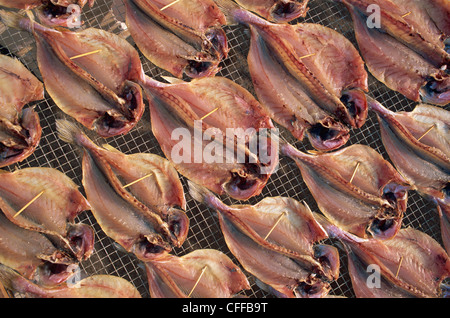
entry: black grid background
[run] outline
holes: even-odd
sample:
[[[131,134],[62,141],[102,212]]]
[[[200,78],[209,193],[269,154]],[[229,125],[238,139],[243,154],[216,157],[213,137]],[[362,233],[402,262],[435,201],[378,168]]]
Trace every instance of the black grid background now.
[[[51,167],[62,171],[79,185],[82,192],[81,177],[81,161],[78,151],[58,138],[56,134],[55,120],[65,116],[48,96],[44,100],[33,104],[40,116],[43,133],[40,145],[27,160],[7,168],[11,170],[29,167]],[[149,297],[147,278],[142,264],[133,256],[122,251],[113,240],[103,233],[90,211],[85,211],[76,220],[93,226],[96,233],[95,251],[91,258],[80,265],[84,275],[109,274],[123,277],[135,285],[143,297]],[[218,249],[226,254],[238,265],[238,262],[229,251],[222,236],[215,211],[211,210],[191,199],[187,191],[186,180],[182,178],[187,200],[187,212],[191,225],[188,238],[182,247],[172,252],[180,256],[200,248]],[[317,206],[302,179],[299,170],[292,160],[281,157],[279,170],[271,178],[260,196],[251,199],[248,203],[253,204],[268,196],[287,196],[307,203],[314,211],[318,211]],[[218,75],[230,78],[254,94],[247,67],[246,58],[249,47],[249,32],[245,27],[239,26],[226,27],[229,44],[231,49],[229,58],[222,62],[222,69]],[[320,23],[341,33],[356,45],[350,16],[342,5],[328,0],[310,0],[310,9],[306,17],[293,22]],[[122,0],[97,0],[92,9],[85,8],[82,17],[85,22],[83,28],[92,27],[100,28],[121,35],[134,44],[123,25],[125,9]],[[92,136],[95,141],[102,143],[106,142],[127,154],[143,152],[163,155],[157,142],[150,131],[149,114],[147,109],[142,120],[129,134],[105,140]],[[18,57],[37,77],[41,78],[37,65],[34,38],[26,32],[10,29],[0,23],[0,42],[2,53]],[[441,243],[438,213],[433,205],[414,192],[410,192],[408,209],[404,221],[404,227],[414,227],[428,234]],[[370,76],[370,95],[393,111],[412,111],[416,105],[399,94],[390,90]],[[360,143],[372,147],[389,160],[380,138],[378,123],[374,114],[370,113],[366,125],[361,129],[353,131],[348,145]],[[331,295],[354,297],[350,279],[348,274],[346,256],[341,248],[341,274],[338,280],[332,283]],[[259,288],[254,277],[245,272],[251,284],[252,289],[241,294],[254,298],[271,297],[268,293]],[[141,58],[146,74],[158,80],[162,76],[171,74],[159,69],[141,55]],[[295,140],[281,128],[282,137],[300,150],[305,151],[312,148],[307,141],[302,143]],[[223,198],[226,204],[238,203],[228,198]],[[328,242],[339,246],[335,241]],[[66,90],[70,94],[70,86]]]

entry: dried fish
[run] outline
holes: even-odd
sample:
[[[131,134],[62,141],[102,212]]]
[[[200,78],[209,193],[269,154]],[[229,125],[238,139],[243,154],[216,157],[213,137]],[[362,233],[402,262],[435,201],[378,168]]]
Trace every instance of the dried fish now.
[[[158,141],[165,155],[182,175],[206,187],[219,195],[226,194],[234,198],[244,200],[260,194],[278,164],[278,139],[273,125],[270,119],[264,112],[256,99],[242,87],[228,79],[220,77],[195,79],[190,82],[161,83],[150,78],[142,84],[149,100],[153,133]]]
[[[90,209],[90,205],[78,189],[77,185],[63,173],[53,168],[26,168],[12,172],[0,171],[0,208],[8,219],[15,224],[26,229],[46,234],[62,249],[67,249],[76,259],[83,260],[89,258],[93,251],[94,245],[94,231],[89,225],[81,223],[75,223],[74,219],[82,212]],[[16,213],[42,191],[42,195],[18,215]]]
[[[341,240],[346,246],[349,262],[349,268],[354,290],[357,297],[378,297],[382,298],[395,297],[419,297],[434,298],[443,295],[439,285],[444,279],[450,276],[450,259],[442,247],[433,239],[424,233],[412,228],[404,228],[400,230],[396,237],[389,240],[367,239],[362,239],[351,234],[330,223],[322,216],[317,215],[316,217],[331,237]],[[376,271],[376,279],[370,277]]]
[[[450,77],[448,70],[450,55],[443,50],[444,44],[441,38],[441,33],[431,21],[426,22],[420,19],[422,11],[413,10],[411,15],[404,18],[398,16],[402,9],[397,8],[397,13],[389,15],[384,9],[381,21],[389,20],[384,15],[394,16],[398,24],[410,27],[411,38],[415,36],[422,38],[422,34],[428,34],[426,43],[431,43],[445,57],[430,59],[424,54],[412,47],[391,33],[386,33],[384,28],[368,27],[367,12],[362,10],[359,5],[351,5],[356,1],[343,1],[347,6],[353,18],[356,38],[362,55],[370,72],[379,80],[392,89],[399,92],[412,100],[443,106],[450,102]],[[420,25],[429,26],[431,30],[417,34],[416,30],[421,30]],[[411,10],[415,7],[409,6],[402,10]],[[397,4],[403,1],[396,1]],[[410,0],[408,2],[415,2]]]
[[[0,263],[13,269],[26,278],[34,281],[41,285],[58,285],[72,277],[78,268],[78,265],[75,259],[64,251],[55,247],[51,241],[44,235],[40,233],[22,228],[13,223],[0,212]]]
[[[228,247],[244,268],[266,284],[272,287],[280,297],[323,297],[327,295],[330,289],[328,281],[336,280],[339,275],[339,256],[337,251],[334,247],[316,243],[327,238],[327,234],[321,226],[317,223],[308,207],[293,199],[280,197],[264,199],[255,205],[226,205],[210,192],[203,188],[190,182],[190,194],[196,200],[202,202],[218,211],[221,228]],[[283,218],[279,217],[284,214]]]
[[[200,249],[180,257],[168,254],[166,257],[145,263],[148,278],[149,282],[150,294],[152,298],[184,298],[188,297],[199,298],[228,298],[243,290],[250,289],[249,282],[239,267],[234,264],[229,257],[219,251],[211,249]]]
[[[38,114],[32,107],[24,108],[29,103],[40,100],[44,98],[44,89],[42,83],[18,60],[5,55],[0,55],[0,167],[4,167],[23,160],[29,156],[34,152],[40,141],[42,131]]]
[[[450,202],[449,196],[450,172],[450,145],[449,140],[450,112],[439,107],[420,104],[411,112],[392,112],[375,100],[371,99],[369,103],[371,109],[378,114],[382,140],[389,156],[396,168],[415,189],[436,201],[441,211],[441,230],[444,234],[450,231],[448,219]],[[450,247],[450,243],[448,238],[444,240],[448,251]]]
[[[5,285],[7,289],[30,298],[142,298],[137,289],[129,282],[121,277],[110,275],[98,275],[90,276],[75,282],[62,284],[55,286],[40,286],[20,275],[20,274],[8,267],[0,264],[0,282]]]
[[[61,110],[74,118],[88,128],[94,130],[102,137],[109,137],[129,132],[141,118],[145,107],[140,86],[136,83],[144,76],[138,52],[125,40],[118,36],[99,29],[90,28],[79,32],[48,28],[18,14],[12,12],[0,11],[0,16],[6,25],[26,30],[34,34],[37,45],[37,61],[42,75],[46,90]],[[70,57],[97,50],[97,53],[74,59]]]
[[[152,154],[140,154],[126,155],[109,147],[105,149],[98,146],[85,135],[76,125],[68,121],[58,120],[57,125],[59,136],[65,141],[80,146],[83,150],[83,183],[86,195],[91,205],[91,210],[104,232],[122,246],[126,251],[134,253],[139,258],[145,261],[169,252],[173,246],[180,247],[186,238],[189,226],[189,221],[184,211],[186,204],[181,182],[176,171],[167,160]],[[143,180],[127,187],[131,182],[150,174],[152,175]]]
[[[364,125],[368,113],[365,93],[368,89],[368,75],[364,67],[364,63],[358,52],[351,42],[337,32],[326,27],[317,24],[299,23],[294,25],[270,23],[247,11],[235,6],[232,2],[221,0],[221,7],[234,21],[249,26],[251,31],[251,45],[248,57],[249,68],[257,96],[273,119],[291,132],[297,138],[302,140],[306,132],[313,146],[319,150],[334,150],[343,146],[349,140],[349,129],[345,125],[358,129]]]
[[[247,10],[251,11],[256,13],[265,19],[272,22],[278,23],[289,22],[297,18],[301,17],[305,17],[309,9],[308,6],[309,0],[236,0],[237,3]]]
[[[343,229],[363,238],[372,237],[387,239],[394,237],[401,227],[404,212],[406,211],[409,186],[406,180],[376,151],[368,146],[360,145],[354,145],[332,153],[307,154],[300,151],[288,144],[284,144],[281,149],[282,153],[292,158],[298,166],[305,182],[323,214],[327,216],[331,221]]]
[[[185,74],[192,78],[213,76],[220,70],[219,63],[228,56],[228,46],[225,32],[222,27],[225,23],[225,17],[212,0],[194,0],[186,1],[181,5],[173,5],[164,10],[160,10],[174,0],[126,0],[126,23],[134,40],[141,51],[151,62],[175,76],[180,78]]]

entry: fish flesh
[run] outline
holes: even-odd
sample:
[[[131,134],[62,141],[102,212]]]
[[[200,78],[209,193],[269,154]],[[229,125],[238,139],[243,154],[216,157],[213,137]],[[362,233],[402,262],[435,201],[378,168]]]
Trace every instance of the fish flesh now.
[[[187,82],[172,79],[173,83],[162,83],[147,77],[146,83],[141,83],[149,101],[152,130],[165,155],[173,164],[180,174],[220,195],[226,194],[238,200],[245,200],[260,194],[272,174],[278,166],[278,144],[277,131],[257,100],[247,90],[230,80],[222,77],[212,77],[197,79]]]
[[[404,228],[400,230],[396,237],[389,240],[369,239],[362,239],[347,232],[332,224],[322,216],[318,215],[317,219],[324,227],[331,238],[339,239],[346,247],[349,263],[349,270],[354,291],[357,297],[365,298],[372,297],[388,298],[407,297],[415,297],[434,298],[443,296],[440,285],[443,280],[450,276],[450,259],[440,244],[423,232],[412,228]],[[373,278],[375,270],[377,278]]]
[[[50,237],[54,243],[62,249],[66,250],[78,260],[86,260],[91,256],[94,246],[94,232],[90,225],[74,222],[75,218],[82,212],[90,209],[90,205],[79,190],[77,185],[63,173],[56,169],[39,167],[40,168],[28,168],[17,170],[13,172],[1,171],[0,176],[0,208],[8,219],[13,223],[23,228],[42,233]],[[19,213],[23,207],[27,208]]]
[[[185,1],[181,4],[176,3],[163,10],[167,5],[171,4],[174,0],[125,0],[126,12],[126,23],[133,39],[144,56],[157,66],[169,72],[174,76],[182,78],[183,74],[191,78],[214,76],[220,69],[219,63],[228,56],[228,47],[227,38],[223,26],[226,22],[225,17],[212,0],[195,0]]]
[[[81,9],[88,3],[91,8],[94,4],[96,0],[13,0],[0,0],[0,5],[9,8],[30,10],[35,9],[40,21],[47,26],[56,26],[71,27],[76,25],[80,26],[82,25],[77,23],[74,19],[78,18],[81,13]]]
[[[355,34],[361,54],[365,61],[370,72],[380,81],[393,90],[399,92],[409,99],[418,102],[422,102],[442,106],[450,103],[450,76],[448,72],[448,68],[449,54],[444,51],[447,56],[447,61],[443,60],[438,63],[425,57],[384,29],[369,27],[367,21],[367,13],[359,7],[351,5],[352,1],[344,1],[351,14],[354,24]],[[440,30],[435,29],[429,37],[430,41],[434,39],[439,42],[434,44],[439,46],[441,35]],[[420,12],[409,11],[415,13],[403,18],[398,19],[404,20],[413,21]],[[418,28],[414,23],[414,29]],[[426,25],[425,21],[420,24]],[[408,6],[409,10],[413,9]],[[444,46],[443,41],[441,46]]]
[[[4,55],[0,55],[0,167],[4,167],[24,160],[34,152],[40,141],[42,130],[37,112],[31,107],[23,108],[27,105],[32,102],[44,99],[44,88],[42,83],[17,59]]]
[[[189,221],[184,211],[186,204],[181,182],[176,171],[167,160],[153,154],[138,154],[126,155],[108,146],[103,148],[97,145],[84,134],[81,129],[71,122],[64,120],[58,120],[57,125],[58,133],[61,139],[82,148],[83,154],[82,166],[83,170],[83,184],[87,198],[91,206],[91,210],[104,232],[118,243],[127,251],[133,253],[140,259],[145,261],[163,255],[171,250],[173,246],[180,247],[186,239],[189,227]],[[144,180],[134,183],[144,177]]]
[[[308,6],[309,0],[236,0],[237,3],[247,10],[257,13],[258,15],[271,22],[280,23],[284,23],[289,22],[300,17],[305,17],[309,9]]]
[[[77,261],[69,254],[62,250],[57,248],[46,236],[41,233],[25,229],[9,221],[4,214],[0,211],[0,263],[13,269],[26,278],[34,281],[40,285],[47,286],[60,284],[73,276],[78,268]]]
[[[293,199],[284,197],[266,198],[255,205],[226,205],[208,190],[189,182],[191,196],[196,200],[218,211],[221,229],[230,250],[246,270],[274,289],[279,297],[302,297],[309,298],[326,296],[330,290],[329,282],[339,278],[339,257],[337,249],[329,245],[319,244],[319,241],[326,239],[327,235],[323,228],[317,223],[308,207]]]
[[[377,26],[401,43],[410,48],[422,56],[428,61],[438,68],[449,64],[450,60],[450,55],[445,49],[444,39],[441,31],[420,2],[415,0],[378,0],[374,1],[362,0],[336,0],[356,9],[362,14],[368,16],[370,13],[369,6],[374,4],[377,5],[379,16],[379,26]],[[448,4],[441,3],[440,9],[450,13]],[[434,6],[439,7],[438,2]]]
[[[395,167],[415,190],[429,197],[437,203],[441,217],[441,228],[446,248],[450,251],[450,242],[447,236],[450,230],[449,217],[450,198],[449,194],[450,174],[450,145],[449,140],[450,112],[437,106],[420,104],[411,112],[392,112],[372,98],[369,102],[370,107],[378,116],[382,140],[388,154]]]
[[[247,58],[252,81],[259,100],[274,120],[287,129],[297,138],[302,140],[306,132],[312,145],[318,150],[329,151],[343,146],[349,139],[349,128],[361,128],[366,121],[368,112],[365,93],[368,89],[368,75],[364,67],[364,63],[358,52],[351,42],[337,32],[319,24],[299,23],[294,25],[271,23],[247,11],[222,0],[222,8],[235,22],[249,26],[251,33],[251,47]]]
[[[3,22],[8,26],[26,30],[34,34],[37,46],[37,60],[46,90],[58,107],[64,112],[78,121],[86,127],[97,132],[101,137],[110,137],[129,132],[141,118],[145,108],[141,88],[137,83],[143,75],[143,71],[138,52],[125,40],[114,34],[98,29],[90,28],[78,32],[74,32],[64,29],[54,29],[43,26],[14,12],[0,11],[0,16]]]
[[[17,293],[28,298],[141,298],[139,291],[128,281],[121,277],[110,275],[97,275],[89,276],[73,283],[66,283],[55,286],[41,286],[24,277],[9,267],[0,264],[0,281],[7,289]]]
[[[299,168],[306,184],[316,201],[321,212],[334,224],[351,233],[363,238],[372,237],[383,239],[389,239],[395,236],[401,227],[403,216],[406,210],[409,186],[407,181],[396,171],[394,167],[372,148],[362,145],[354,145],[332,153],[305,154],[287,143],[281,146],[281,153],[293,159]]]
[[[241,291],[250,289],[249,283],[246,277],[239,267],[234,264],[230,258],[223,253],[219,251],[211,249],[200,249],[180,257],[170,254],[163,258],[150,261],[145,263],[149,284],[150,294],[152,298],[184,298],[188,297],[197,298],[229,298]]]

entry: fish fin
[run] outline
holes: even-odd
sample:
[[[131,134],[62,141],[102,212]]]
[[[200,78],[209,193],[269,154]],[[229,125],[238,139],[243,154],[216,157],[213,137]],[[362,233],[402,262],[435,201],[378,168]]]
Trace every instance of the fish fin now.
[[[76,136],[83,132],[82,131],[80,127],[75,123],[71,121],[64,119],[58,119],[56,122],[57,134],[59,138],[65,142],[72,144],[78,144],[76,140]]]
[[[11,268],[2,264],[0,264],[0,283],[3,285],[5,289],[9,290],[13,290],[13,281],[18,278],[21,275],[15,271]]]
[[[187,180],[189,191],[190,196],[196,201],[202,203],[204,203],[206,198],[211,197],[211,196],[215,197],[215,195],[209,190],[204,187],[197,184],[189,180]]]
[[[27,19],[27,18],[20,14],[16,12],[8,11],[4,10],[0,10],[0,20],[8,27],[16,29],[23,29],[20,23],[23,19]]]
[[[184,83],[186,82],[182,80],[174,77],[166,76],[162,76],[160,77],[169,83],[172,84]]]
[[[214,0],[214,1],[226,18],[227,24],[228,25],[236,25],[240,23],[234,18],[233,11],[237,9],[242,9],[238,4],[231,0]]]

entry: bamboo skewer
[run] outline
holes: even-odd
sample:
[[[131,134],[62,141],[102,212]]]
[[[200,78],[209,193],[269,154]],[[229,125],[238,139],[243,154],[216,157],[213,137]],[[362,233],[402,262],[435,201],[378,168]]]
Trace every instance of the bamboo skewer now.
[[[354,170],[351,178],[349,182],[350,183],[352,183],[356,175],[358,169],[361,163],[361,162],[358,161]]]
[[[268,240],[267,239],[279,223],[283,217],[288,213],[284,212],[277,218],[277,219],[275,223],[265,237],[264,240]]]
[[[309,57],[311,57],[317,54],[315,53],[311,53],[313,54],[309,54],[301,57],[298,59],[303,59]]]
[[[42,191],[37,195],[21,209],[12,217],[16,218],[19,215],[28,207],[42,195],[45,191],[44,189],[43,191]]]
[[[196,282],[188,295],[188,298],[190,298],[193,292],[197,286],[205,272],[207,268],[207,265],[205,265],[202,270]]]
[[[427,130],[421,137],[416,140],[419,141],[422,139],[436,127],[436,124],[435,124]]]
[[[412,12],[411,11],[407,13],[402,16],[402,18],[404,18],[410,15]]]
[[[124,189],[133,185],[153,175],[153,173],[149,173],[151,174],[148,174],[128,184],[123,186],[122,188]]]
[[[182,0],[176,0],[172,2],[165,6],[160,9],[160,11],[162,11],[181,1]]]
[[[203,120],[211,115],[215,112],[220,109],[220,106],[216,108],[207,114],[202,117],[201,120]]]
[[[83,57],[94,54],[98,53],[102,51],[100,48],[99,50],[97,50],[89,52],[74,56],[70,58],[72,60]]]

